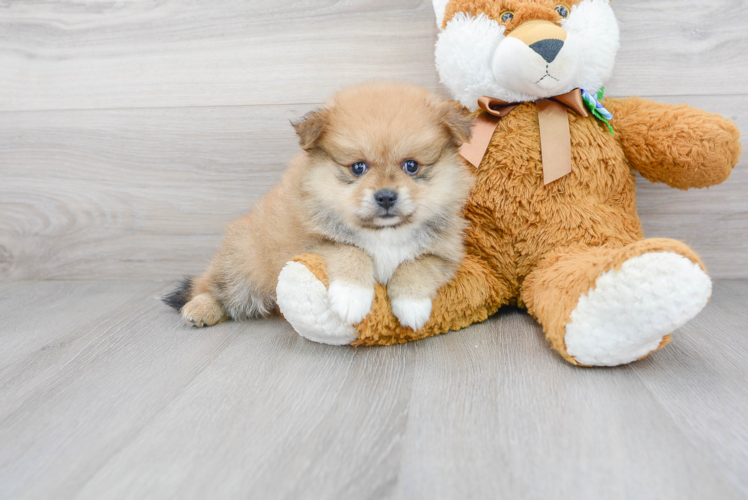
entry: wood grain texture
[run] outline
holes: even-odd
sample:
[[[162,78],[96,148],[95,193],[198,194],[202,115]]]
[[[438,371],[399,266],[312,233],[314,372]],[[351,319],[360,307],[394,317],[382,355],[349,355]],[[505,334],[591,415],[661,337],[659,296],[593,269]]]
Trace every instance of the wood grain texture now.
[[[327,0],[216,0],[209,2],[150,1],[122,2],[117,0],[16,2],[6,0],[0,3],[0,110],[82,109],[320,103],[341,86],[377,77],[412,81],[436,90],[439,82],[433,65],[433,47],[437,34],[433,9],[429,0],[358,0],[342,2]],[[748,32],[743,28],[748,18],[748,5],[739,0],[692,0],[670,1],[628,0],[614,4],[622,27],[622,49],[610,90],[616,95],[718,95],[745,94],[743,83],[748,76],[744,55],[748,49]]]
[[[303,115],[309,108],[283,107],[244,107],[25,113],[0,115],[0,207],[0,277],[15,279],[167,277],[200,270],[219,243],[224,224],[250,209],[260,196],[277,183],[288,159],[299,149],[289,120]]]
[[[253,204],[279,180],[287,161],[300,150],[290,122],[313,109],[313,105],[200,108],[24,112],[0,113],[0,247],[0,279],[33,279],[172,278],[200,272],[218,246],[224,225],[250,209]],[[743,161],[726,184],[706,190],[679,191],[640,179],[639,206],[647,235],[682,239],[699,251],[716,278],[748,278],[748,169]],[[735,98],[686,96],[660,99],[669,102],[685,102],[733,118],[743,130],[748,130],[748,99],[736,102]]]
[[[3,339],[30,337],[30,342],[0,369],[0,498],[113,499],[211,498],[326,499],[421,499],[466,498],[690,500],[707,498],[738,499],[748,495],[747,383],[748,342],[746,338],[748,281],[717,282],[713,303],[693,322],[678,332],[671,346],[640,363],[616,369],[583,369],[570,366],[549,350],[537,325],[527,315],[511,308],[467,330],[406,345],[383,348],[345,348],[317,345],[299,338],[283,320],[231,323],[202,331],[185,326],[176,314],[150,298],[165,285],[150,283],[0,283],[0,315],[11,318]],[[34,316],[36,304],[30,297],[51,301],[50,322],[42,324]],[[98,306],[83,314],[76,304],[91,302]],[[67,301],[71,314],[60,314]]]
[[[742,406],[748,401],[747,385],[748,377],[746,330],[748,323],[748,281],[726,281],[718,284],[711,302],[706,311],[679,331],[676,349],[667,349],[662,352],[661,362],[646,362],[635,366],[636,374],[671,417],[682,434],[712,463],[725,472],[732,483],[738,486],[748,496],[748,414]],[[721,442],[719,454],[712,456],[706,450],[715,442]]]
[[[301,498],[439,499],[443,498],[728,499],[748,497],[748,343],[745,334],[748,281],[717,282],[712,302],[700,317],[679,331],[669,348],[635,365],[610,370],[572,368],[549,350],[537,325],[525,314],[511,309],[465,331],[402,346],[369,349],[335,348],[305,342],[281,319],[195,330],[154,299],[168,287],[151,281],[3,282],[0,292],[0,499]],[[341,87],[376,77],[412,81],[442,93],[432,58],[437,32],[428,0],[215,0],[211,2],[84,0],[0,1],[0,280],[168,279],[200,271],[218,244],[223,225],[243,213],[278,181],[297,144],[289,122],[317,106]],[[737,0],[624,1],[614,3],[622,25],[622,48],[609,94],[653,96],[663,102],[684,102],[730,117],[748,131],[748,96],[742,83],[748,76],[748,4]],[[748,175],[744,161],[724,186],[685,193],[639,180],[639,208],[648,235],[681,238],[701,252],[714,277],[748,277]]]
[[[163,290],[163,286],[152,283],[124,286],[120,282],[99,285],[115,297],[111,305],[100,309],[94,321],[62,329],[50,324],[48,330],[65,341],[53,341],[7,365],[0,372],[2,395],[0,410],[0,469],[0,497],[9,499],[22,498],[69,498],[115,453],[128,442],[223,349],[237,332],[206,332],[199,336],[185,336],[172,314],[166,314],[165,306],[152,298],[156,290]],[[26,318],[39,313],[37,304],[11,298],[2,302],[3,312],[24,307]],[[15,323],[12,334],[21,339],[30,333],[32,321]],[[28,288],[60,286],[49,283],[40,285],[24,284]],[[68,285],[66,292],[72,294],[78,286]],[[83,299],[94,300],[94,293]]]

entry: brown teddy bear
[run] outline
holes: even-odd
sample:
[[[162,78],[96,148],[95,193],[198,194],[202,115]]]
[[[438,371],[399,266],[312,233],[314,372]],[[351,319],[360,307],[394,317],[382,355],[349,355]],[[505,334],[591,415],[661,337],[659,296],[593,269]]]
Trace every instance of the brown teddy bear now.
[[[738,128],[727,119],[686,106],[665,105],[638,98],[601,100],[604,82],[610,77],[619,45],[619,28],[608,0],[433,0],[441,33],[436,48],[436,63],[442,81],[459,103],[480,114],[471,142],[463,146],[463,154],[475,167],[476,185],[464,213],[471,225],[465,236],[468,254],[456,278],[435,296],[429,322],[417,331],[400,326],[390,310],[385,286],[378,286],[370,315],[359,325],[346,325],[331,312],[327,302],[325,262],[317,255],[302,255],[286,266],[278,280],[278,302],[282,312],[301,336],[328,344],[387,345],[425,338],[483,321],[507,304],[523,307],[541,323],[551,346],[573,365],[614,366],[639,360],[669,343],[670,334],[699,314],[711,296],[712,284],[698,255],[682,242],[666,239],[645,239],[636,209],[634,172],[679,189],[704,188],[727,180],[741,153]]]

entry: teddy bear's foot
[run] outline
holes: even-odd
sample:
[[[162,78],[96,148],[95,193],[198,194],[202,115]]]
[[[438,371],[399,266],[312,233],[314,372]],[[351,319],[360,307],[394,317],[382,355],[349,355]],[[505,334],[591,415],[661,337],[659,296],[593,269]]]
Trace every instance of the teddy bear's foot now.
[[[301,336],[315,342],[332,345],[349,345],[357,339],[358,335],[355,327],[346,323],[332,310],[326,286],[309,268],[300,262],[292,261],[287,264],[280,273],[277,288],[277,304],[285,318]]]
[[[565,342],[568,354],[580,364],[598,366],[614,366],[630,363],[646,356],[660,347],[665,337],[691,320],[705,307],[712,292],[711,280],[699,265],[676,253],[662,252],[639,255],[624,262],[620,269],[608,271],[597,278],[594,288],[587,294],[582,294],[566,328]]]
[[[522,297],[531,314],[540,321],[553,348],[571,363],[589,366],[616,366],[636,361],[665,346],[670,339],[669,335],[695,317],[706,305],[711,295],[712,285],[698,256],[686,244],[670,239],[651,239],[638,241],[625,246],[604,245],[597,247],[582,246],[558,250],[547,256],[544,262],[524,281]]]

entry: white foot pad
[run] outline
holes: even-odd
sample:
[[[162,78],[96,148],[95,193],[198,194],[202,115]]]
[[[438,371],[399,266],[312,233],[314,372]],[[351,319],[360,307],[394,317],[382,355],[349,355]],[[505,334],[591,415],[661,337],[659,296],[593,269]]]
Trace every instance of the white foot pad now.
[[[328,291],[323,284],[303,264],[296,262],[288,262],[280,273],[277,288],[277,303],[285,318],[301,336],[315,342],[332,345],[349,345],[357,339],[358,333],[352,325],[344,322],[332,311],[328,297]]]
[[[391,305],[393,313],[401,325],[410,328],[415,331],[420,330],[427,323],[430,318],[432,307],[432,300],[428,299],[396,299],[392,300]]]
[[[712,292],[712,284],[710,279],[699,266],[683,256],[668,251],[641,255],[628,260],[618,271],[609,271],[598,278],[594,289],[582,295],[566,329],[565,341],[568,353],[583,365],[598,366],[616,366],[633,362],[656,350],[665,336],[673,332],[695,317],[707,304]]]

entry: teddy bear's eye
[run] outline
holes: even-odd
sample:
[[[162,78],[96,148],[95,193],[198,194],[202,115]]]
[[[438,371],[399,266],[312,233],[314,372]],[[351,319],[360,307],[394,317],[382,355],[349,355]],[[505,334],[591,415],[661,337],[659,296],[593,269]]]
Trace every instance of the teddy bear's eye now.
[[[565,19],[569,16],[569,11],[567,7],[563,5],[558,5],[555,9],[560,16]]]
[[[514,13],[510,11],[506,11],[501,14],[501,22],[506,24],[514,19]]]

